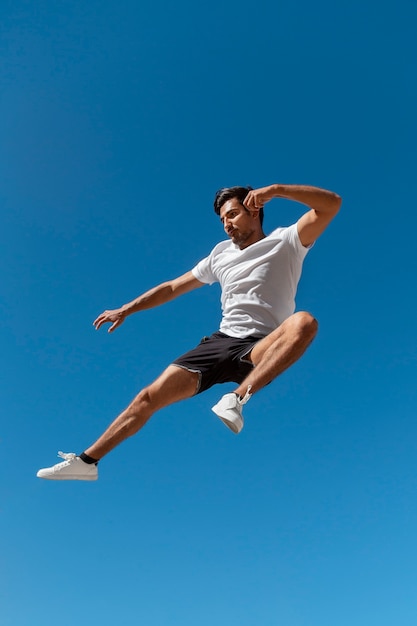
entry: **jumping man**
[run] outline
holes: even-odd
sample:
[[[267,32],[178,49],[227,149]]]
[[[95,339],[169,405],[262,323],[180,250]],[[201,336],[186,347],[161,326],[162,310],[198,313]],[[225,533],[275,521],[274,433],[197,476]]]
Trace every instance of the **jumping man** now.
[[[327,227],[340,208],[341,198],[333,192],[310,186],[274,184],[263,188],[239,187],[224,188],[215,193],[214,210],[219,216],[228,239],[217,244],[210,253],[190,271],[177,278],[163,283],[117,309],[104,311],[94,322],[95,329],[110,322],[109,332],[113,332],[130,315],[165,303],[205,284],[221,283],[222,318],[219,331],[203,339],[198,346],[171,363],[155,381],[143,389],[95,442],[78,456],[74,453],[58,453],[64,460],[56,465],[38,471],[37,477],[56,480],[96,480],[98,476],[98,461],[127,438],[137,433],[155,412],[170,404],[202,392],[217,383],[234,382],[238,387],[223,396],[212,410],[232,432],[239,433],[243,427],[242,406],[256,393],[300,358],[316,335],[318,323],[309,312],[295,312],[295,296],[303,262],[308,250]],[[292,226],[276,229],[269,235],[263,234],[263,206],[274,198],[286,198],[303,204],[310,208]]]

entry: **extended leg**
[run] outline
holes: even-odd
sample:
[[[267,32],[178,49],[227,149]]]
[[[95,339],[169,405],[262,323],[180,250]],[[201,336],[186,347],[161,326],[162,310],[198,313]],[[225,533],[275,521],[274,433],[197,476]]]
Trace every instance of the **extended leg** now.
[[[96,459],[100,459],[127,438],[137,433],[155,412],[164,407],[183,399],[191,397],[196,393],[199,374],[171,365],[150,385],[141,391],[130,404],[111,424],[95,443],[85,450],[86,454]]]
[[[91,461],[100,459],[127,438],[139,431],[156,411],[177,401],[193,396],[197,392],[198,374],[175,366],[171,365],[160,375],[156,381],[141,391],[126,409],[119,415],[94,444],[89,447],[80,457],[73,453],[66,454],[58,453],[65,461],[48,468],[44,468],[38,471],[37,477],[52,480],[80,480],[95,481],[98,476],[97,465]]]

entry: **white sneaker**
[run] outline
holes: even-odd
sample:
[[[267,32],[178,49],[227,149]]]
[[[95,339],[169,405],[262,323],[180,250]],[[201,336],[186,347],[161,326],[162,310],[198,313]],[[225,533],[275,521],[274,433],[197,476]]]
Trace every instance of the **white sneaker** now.
[[[74,453],[68,453],[58,452],[58,456],[64,459],[64,461],[48,468],[40,469],[37,473],[37,477],[52,480],[77,480],[94,481],[98,479],[98,469],[96,463],[88,464],[83,461]]]
[[[248,402],[252,394],[250,392],[251,388],[250,384],[245,395],[241,400],[235,393],[225,394],[216,405],[212,407],[212,411],[218,416],[229,429],[237,435],[242,430],[244,423],[242,413],[242,406]]]

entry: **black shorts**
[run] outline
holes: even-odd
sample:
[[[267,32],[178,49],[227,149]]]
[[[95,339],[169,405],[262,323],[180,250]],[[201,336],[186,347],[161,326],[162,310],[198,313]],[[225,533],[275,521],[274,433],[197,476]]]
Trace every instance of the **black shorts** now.
[[[181,367],[190,371],[199,373],[199,384],[196,393],[201,393],[217,383],[235,382],[240,384],[252,370],[254,366],[250,360],[245,358],[256,344],[263,337],[251,336],[243,338],[235,338],[218,331],[208,337],[204,337],[197,347],[174,360],[172,364]]]

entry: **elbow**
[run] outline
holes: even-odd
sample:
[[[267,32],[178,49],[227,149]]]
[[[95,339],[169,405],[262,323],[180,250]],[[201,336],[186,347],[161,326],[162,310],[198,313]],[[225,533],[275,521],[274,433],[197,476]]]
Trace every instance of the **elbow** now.
[[[332,211],[335,216],[339,211],[341,207],[342,201],[342,197],[335,193],[332,193],[331,208]]]

